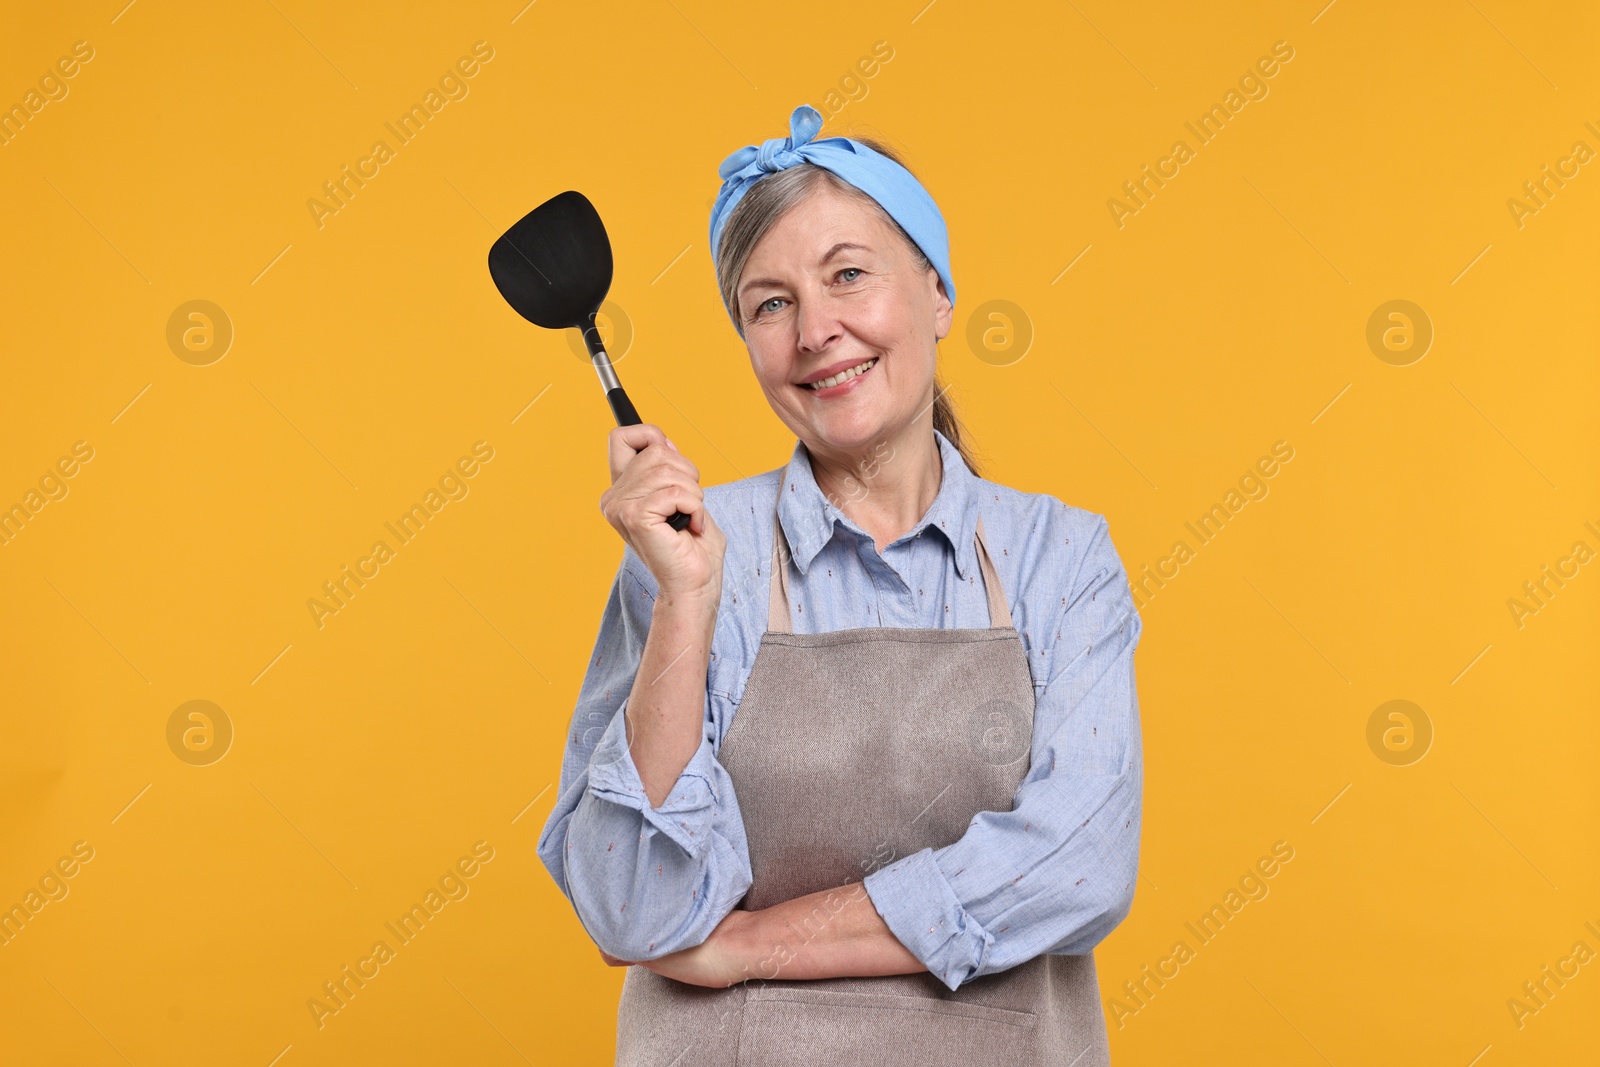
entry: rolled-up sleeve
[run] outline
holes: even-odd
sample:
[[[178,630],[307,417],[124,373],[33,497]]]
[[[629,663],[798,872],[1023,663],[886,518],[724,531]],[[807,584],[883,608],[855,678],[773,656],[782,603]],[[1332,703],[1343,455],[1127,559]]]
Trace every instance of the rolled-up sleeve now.
[[[912,853],[874,871],[863,882],[876,909],[899,940],[953,991],[970,979],[1014,967],[1044,953],[1086,954],[1110,933],[1131,910],[1138,865],[1143,769],[1134,654],[1142,629],[1123,566],[1113,546],[1103,517],[1098,518],[1052,629],[1031,635],[1034,645],[1049,644],[1043,684],[1037,679],[1031,764],[1008,812],[978,812],[963,837],[947,846]]]
[[[652,807],[628,748],[625,713],[648,635],[656,587],[649,570],[627,546],[609,598],[569,731],[556,803],[541,833],[537,852],[598,948],[626,960],[652,959],[702,943],[747,891],[751,883],[748,848],[730,777],[716,758],[713,744],[723,696],[709,688],[701,744],[659,807]]]

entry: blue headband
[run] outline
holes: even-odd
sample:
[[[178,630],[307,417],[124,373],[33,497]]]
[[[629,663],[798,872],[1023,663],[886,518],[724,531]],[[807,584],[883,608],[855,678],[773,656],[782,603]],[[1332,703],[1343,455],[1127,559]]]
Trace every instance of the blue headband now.
[[[820,112],[808,105],[800,105],[791,113],[789,137],[766,140],[759,148],[752,144],[730,154],[719,167],[719,175],[725,179],[711,212],[710,246],[714,262],[726,221],[751,186],[767,175],[804,162],[826,169],[872,197],[910,236],[936,269],[952,306],[957,296],[949,268],[948,234],[942,215],[928,192],[909,171],[889,158],[856,141],[841,137],[813,140],[823,124]]]

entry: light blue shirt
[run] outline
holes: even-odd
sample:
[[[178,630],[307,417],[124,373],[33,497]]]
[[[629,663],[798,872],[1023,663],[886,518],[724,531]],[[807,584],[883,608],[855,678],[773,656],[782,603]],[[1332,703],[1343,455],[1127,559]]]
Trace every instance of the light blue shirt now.
[[[973,537],[981,506],[987,543],[1026,651],[1036,697],[1030,765],[1009,812],[979,812],[959,841],[892,858],[862,879],[871,901],[899,941],[952,990],[975,977],[1006,970],[1044,953],[1087,954],[1129,913],[1134,893],[1141,825],[1142,745],[1133,665],[1142,624],[1105,518],[1045,495],[1024,492],[974,476],[948,439],[934,431],[943,461],[942,486],[923,520],[879,554],[873,538],[822,495],[799,440],[787,467],[782,504],[776,500],[779,470],[704,489],[705,505],[727,536],[722,595],[710,654],[704,739],[660,807],[652,809],[626,744],[624,713],[649,630],[658,583],[626,544],[569,730],[556,803],[539,838],[538,853],[599,949],[626,960],[649,959],[701,944],[752,885],[745,830],[730,777],[717,759],[766,628],[775,505],[794,556],[790,585],[794,633],[815,633],[863,627],[984,628],[991,625]]]

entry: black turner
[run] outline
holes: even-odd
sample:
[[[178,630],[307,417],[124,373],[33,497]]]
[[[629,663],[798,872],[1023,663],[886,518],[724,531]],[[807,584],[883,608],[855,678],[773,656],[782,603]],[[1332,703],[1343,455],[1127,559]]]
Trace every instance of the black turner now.
[[[507,230],[491,247],[488,258],[491,276],[504,299],[524,318],[545,329],[579,328],[619,427],[643,422],[619,382],[597,328],[596,317],[612,285],[614,266],[610,241],[596,209],[582,193],[570,189],[540,204]],[[683,530],[690,521],[688,514],[676,512],[667,520],[674,530]]]

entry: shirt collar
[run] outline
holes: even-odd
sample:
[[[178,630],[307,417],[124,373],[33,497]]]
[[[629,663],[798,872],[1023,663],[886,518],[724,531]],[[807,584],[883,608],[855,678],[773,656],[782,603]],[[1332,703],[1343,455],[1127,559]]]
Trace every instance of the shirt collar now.
[[[826,498],[815,481],[809,455],[802,441],[797,440],[782,483],[782,498],[777,505],[778,515],[799,571],[803,576],[814,558],[833,537],[838,524],[862,538],[872,537]],[[940,530],[954,550],[958,574],[968,581],[976,571],[977,559],[974,538],[981,487],[978,479],[966,465],[958,449],[937,429],[933,431],[941,455],[943,467],[940,489],[924,517],[900,539],[916,538],[929,525]]]

